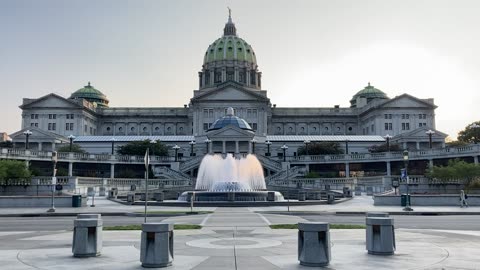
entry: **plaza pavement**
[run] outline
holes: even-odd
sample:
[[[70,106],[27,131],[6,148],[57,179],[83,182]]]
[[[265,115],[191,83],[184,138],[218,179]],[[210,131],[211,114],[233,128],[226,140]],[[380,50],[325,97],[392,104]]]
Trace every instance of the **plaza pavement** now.
[[[321,269],[299,266],[297,259],[297,230],[271,230],[268,224],[296,223],[303,220],[299,217],[273,214],[264,214],[256,211],[283,212],[285,207],[272,207],[252,208],[203,208],[194,210],[216,210],[212,214],[171,217],[164,222],[199,224],[203,225],[202,230],[175,231],[174,260],[173,266],[164,269],[224,270],[237,269],[253,270],[288,269]],[[394,256],[382,256],[368,255],[365,249],[365,230],[331,230],[332,261],[327,269],[480,269],[480,231],[428,230],[396,229],[397,250]],[[0,269],[70,269],[142,269],[139,259],[140,231],[103,231],[104,246],[100,257],[79,259],[72,256],[71,248],[73,231],[25,231],[23,232],[0,232]],[[375,211],[398,210],[398,208],[373,207],[368,197],[358,197],[353,200],[336,205],[328,205],[291,207],[295,211],[328,211],[333,212],[341,210]],[[143,207],[118,205],[107,200],[99,200],[96,208],[59,208],[58,212],[70,212],[74,209],[79,212],[120,211],[142,212]],[[422,207],[415,210],[430,211],[479,211],[472,208],[465,209],[445,207]],[[13,213],[12,209],[0,209],[2,213]],[[150,210],[166,210],[165,207],[151,207]],[[31,213],[35,209],[22,209],[23,213]],[[171,210],[187,210],[187,208],[175,208]]]

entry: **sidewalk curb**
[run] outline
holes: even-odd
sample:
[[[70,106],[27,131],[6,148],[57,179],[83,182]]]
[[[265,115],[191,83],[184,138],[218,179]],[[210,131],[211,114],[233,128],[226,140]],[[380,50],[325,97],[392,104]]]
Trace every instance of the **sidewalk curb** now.
[[[424,216],[436,216],[459,215],[480,215],[480,212],[448,212],[443,211],[443,212],[419,211],[406,212],[400,211],[382,211],[377,210],[373,211],[317,211],[313,212],[307,211],[289,211],[291,212],[283,211],[254,211],[255,213],[266,214],[289,215],[299,216],[314,215],[348,215],[365,216],[369,212],[384,212],[394,216],[397,215],[401,215]]]
[[[76,213],[65,213],[33,213],[11,214],[0,214],[0,218],[5,217],[75,217],[80,214],[100,214],[103,216],[117,216],[140,217],[144,217],[144,213],[124,212],[86,212]],[[157,214],[153,213],[147,214],[147,217],[169,217],[182,216],[196,215],[200,215],[204,214],[195,212],[193,214],[189,212],[183,213],[173,213],[169,214],[167,213]]]

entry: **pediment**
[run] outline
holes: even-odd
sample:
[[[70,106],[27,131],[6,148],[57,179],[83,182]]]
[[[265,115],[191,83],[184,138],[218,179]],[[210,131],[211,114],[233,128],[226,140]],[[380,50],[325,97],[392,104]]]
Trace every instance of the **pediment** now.
[[[31,142],[44,141],[59,141],[64,143],[69,141],[69,139],[65,137],[58,134],[43,130],[38,128],[33,127],[29,128],[26,128],[11,134],[10,136],[13,142],[24,142],[26,138],[25,137],[24,131],[28,130],[32,133],[29,137],[29,141]]]
[[[429,129],[430,128],[423,127],[422,128],[418,128],[409,132],[405,133],[395,136],[397,138],[424,138],[428,137],[428,134],[426,133]],[[436,133],[432,134],[432,138],[438,138],[445,139],[448,135],[442,132],[437,130],[432,130]]]
[[[383,104],[382,103],[381,107],[386,108],[412,108],[410,107],[419,108],[433,108],[437,107],[433,104],[421,99],[411,96],[407,94],[402,95],[389,100]]]
[[[227,84],[222,87],[210,90],[199,90],[194,92],[194,97],[190,100],[195,101],[268,101],[270,100],[266,97],[266,92],[257,90],[250,90],[242,87],[235,84]]]
[[[249,131],[243,130],[235,126],[231,125],[230,125],[221,129],[212,131],[207,133],[208,138],[237,138],[241,137],[246,138],[244,137],[249,137],[253,138],[254,137],[254,133]]]
[[[23,104],[24,105],[20,106],[22,109],[33,108],[77,108],[81,106],[75,102],[64,98],[58,95],[52,93],[52,94],[47,95],[42,97]]]

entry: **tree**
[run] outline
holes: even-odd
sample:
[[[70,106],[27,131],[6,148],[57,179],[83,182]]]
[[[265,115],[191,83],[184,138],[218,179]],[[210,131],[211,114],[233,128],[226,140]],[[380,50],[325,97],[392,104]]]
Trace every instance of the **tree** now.
[[[308,154],[311,155],[327,155],[338,154],[342,154],[344,153],[343,149],[341,149],[339,144],[335,142],[315,142],[313,143],[309,143],[308,146]],[[301,146],[303,147],[299,147],[297,151],[298,155],[306,155],[307,153],[305,146]]]
[[[21,161],[9,160],[0,160],[0,182],[3,184],[8,183],[8,180],[13,179],[28,179],[32,176],[31,175],[30,171],[26,168],[25,163]]]
[[[398,144],[390,144],[390,148],[389,150],[386,143],[384,144],[378,145],[374,145],[370,147],[369,147],[368,151],[371,153],[386,152],[391,151],[395,152],[396,151],[401,151],[402,149],[400,145]]]
[[[476,143],[480,142],[480,121],[478,121],[470,124],[463,130],[458,133],[458,140],[462,142],[471,143]]]
[[[57,149],[57,152],[65,152],[82,153],[86,153],[86,151],[82,149],[79,145],[75,144],[72,144],[72,148],[70,152],[70,145],[66,145],[62,146]]]
[[[473,163],[468,163],[462,160],[457,159],[449,161],[447,166],[433,166],[426,174],[427,176],[441,180],[446,181],[453,179],[458,179],[464,181],[465,186],[468,187],[474,182],[480,179],[480,166]]]
[[[144,155],[148,147],[150,155],[163,156],[168,156],[168,149],[166,145],[159,141],[154,142],[156,143],[151,143],[150,140],[145,140],[141,141],[133,141],[126,144],[118,148],[117,153],[121,155]]]

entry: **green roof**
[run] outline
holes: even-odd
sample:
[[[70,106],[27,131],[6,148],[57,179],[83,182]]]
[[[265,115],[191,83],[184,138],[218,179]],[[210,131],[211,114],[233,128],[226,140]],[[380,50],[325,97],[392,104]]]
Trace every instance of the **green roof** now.
[[[105,95],[100,91],[91,86],[90,82],[88,82],[88,85],[74,92],[70,97],[70,99],[84,99],[96,104],[99,106],[108,106],[109,101]]]
[[[237,36],[230,35],[228,36],[224,36],[218,39],[209,46],[205,54],[204,59],[204,64],[216,61],[228,60],[245,61],[256,64],[256,57],[254,52],[251,46],[245,41]]]
[[[388,99],[388,96],[382,91],[370,85],[370,81],[367,86],[363,89],[358,92],[352,97],[351,102],[356,102],[357,97],[366,98],[369,100],[376,98],[384,99]]]

